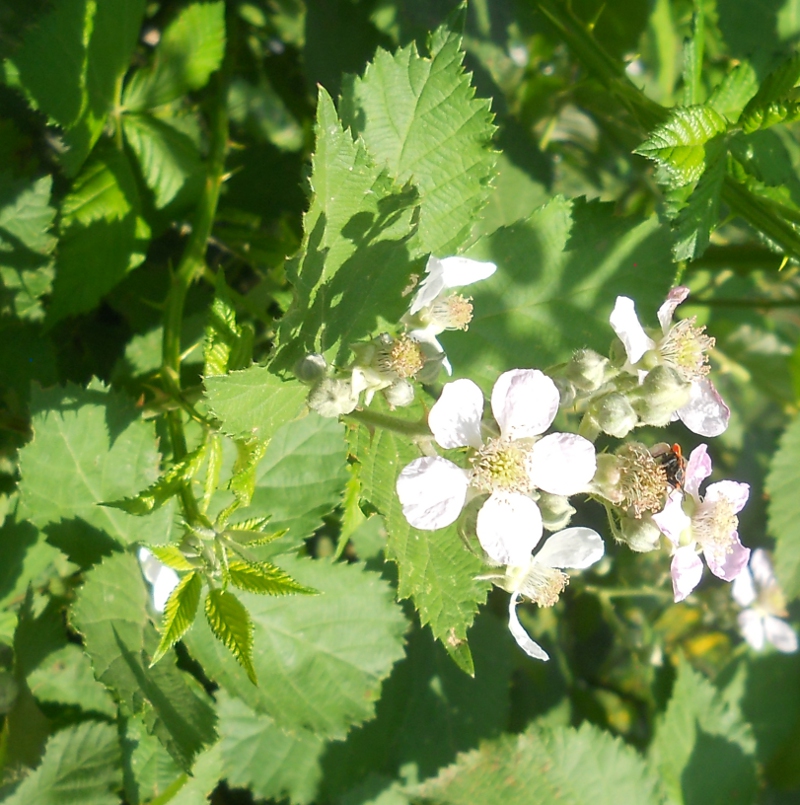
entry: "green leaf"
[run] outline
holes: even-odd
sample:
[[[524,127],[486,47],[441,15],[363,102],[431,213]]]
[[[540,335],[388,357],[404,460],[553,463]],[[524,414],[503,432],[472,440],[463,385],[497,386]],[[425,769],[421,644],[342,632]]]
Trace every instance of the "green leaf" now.
[[[667,709],[657,723],[655,737],[650,748],[650,757],[658,772],[669,801],[677,804],[700,802],[712,804],[753,803],[757,789],[756,770],[753,756],[755,745],[749,725],[745,724],[737,708],[724,702],[717,689],[686,662],[682,660]]]
[[[747,104],[739,117],[738,124],[747,134],[769,126],[782,120],[781,110],[789,111],[788,107],[797,107],[795,103],[790,103],[790,94],[800,79],[800,54],[796,54],[784,62],[767,76],[762,83],[757,92]]]
[[[405,519],[395,490],[396,480],[403,467],[419,456],[418,450],[405,439],[385,430],[378,430],[372,435],[362,425],[351,440],[351,449],[361,464],[362,496],[386,518],[387,541],[384,555],[398,565],[398,597],[412,599],[423,625],[429,624],[435,637],[442,642],[460,666],[470,673],[470,661],[463,650],[468,630],[480,605],[485,601],[490,584],[476,579],[483,569],[483,562],[467,550],[455,525],[434,532],[414,530]]]
[[[388,584],[376,573],[357,565],[333,564],[324,560],[294,559],[285,554],[280,562],[292,576],[323,593],[319,596],[277,597],[239,594],[252,617],[254,629],[253,665],[264,684],[257,688],[251,685],[235,661],[217,642],[200,620],[186,638],[191,652],[202,664],[207,674],[231,694],[237,696],[258,712],[268,714],[284,730],[308,729],[327,737],[343,738],[350,726],[371,718],[382,682],[395,662],[403,656],[403,634],[407,624]]]
[[[0,177],[0,281],[4,289],[1,310],[5,312],[11,311],[19,318],[38,320],[45,315],[39,298],[50,291],[53,277],[53,261],[51,255],[57,239],[49,232],[57,211],[49,205],[52,185],[52,176],[46,176],[34,181],[10,181],[5,174]]]
[[[800,480],[800,417],[796,416],[790,423],[781,438],[778,449],[773,456],[766,482],[768,498],[768,518],[770,534],[777,540],[774,561],[775,570],[785,593],[791,599],[800,596],[800,534],[797,528],[797,523],[800,516],[800,500],[797,491]]]
[[[224,274],[221,270],[216,277],[216,288],[205,331],[204,350],[204,378],[225,375],[228,371],[243,368],[252,361],[252,331],[237,326],[235,310],[230,299],[230,294],[224,278]]]
[[[322,774],[319,762],[327,744],[324,739],[305,728],[286,733],[268,716],[254,711],[239,699],[231,697],[221,691],[218,696],[219,727],[223,760],[228,782],[232,786],[251,789],[255,797],[278,800],[288,796],[290,802],[305,805],[314,800]]]
[[[125,779],[125,800],[133,805],[143,805],[160,794],[166,793],[176,780],[187,777],[159,741],[155,737],[148,734],[143,723],[138,718],[128,718],[123,721],[124,733],[122,744],[124,754],[123,763],[126,770]]]
[[[161,209],[172,201],[191,179],[198,174],[201,168],[198,149],[190,138],[164,121],[147,114],[127,114],[122,119],[123,130],[127,141],[136,156],[146,184],[153,191],[156,209]]]
[[[318,591],[300,584],[284,571],[268,562],[247,562],[239,560],[229,562],[227,573],[231,583],[240,589],[253,593],[259,594],[276,595],[304,594],[311,595],[317,594]]]
[[[622,802],[640,805],[655,805],[660,802],[655,792],[656,780],[635,750],[616,738],[587,723],[577,730],[572,728],[542,729],[534,726],[518,736],[508,735],[461,756],[455,764],[442,771],[437,778],[420,786],[419,793],[427,802],[451,805],[530,805],[617,805]]]
[[[196,2],[185,7],[165,29],[154,55],[152,65],[135,73],[123,94],[123,103],[126,108],[137,111],[162,105],[175,100],[189,91],[202,88],[208,82],[209,76],[219,68],[225,51],[225,2]]]
[[[140,203],[135,181],[126,156],[123,152],[109,146],[98,150],[75,181],[71,192],[65,199],[62,206],[61,231],[52,300],[48,313],[48,323],[52,325],[63,318],[90,310],[133,268],[142,262],[149,237],[149,230],[143,219],[139,217]]]
[[[171,568],[180,571],[187,571],[191,572],[195,570],[195,566],[190,563],[177,545],[156,546],[148,546],[148,548],[156,557],[161,562]]]
[[[703,88],[702,84],[703,58],[705,46],[705,22],[703,6],[699,5],[695,7],[692,22],[692,37],[684,43],[684,68],[683,72],[684,88],[684,105],[689,106],[702,103],[704,97],[701,97]]]
[[[87,573],[71,613],[71,624],[83,635],[85,648],[91,658],[96,677],[113,691],[128,713],[142,713],[148,731],[155,734],[182,768],[188,772],[202,747],[215,741],[215,714],[202,690],[193,684],[194,680],[168,660],[150,668],[150,660],[159,642],[158,635],[147,614],[149,595],[138,561],[130,554],[116,554]]]
[[[253,661],[253,624],[246,608],[235,595],[223,590],[218,589],[208,591],[205,602],[205,612],[208,623],[216,638],[226,646],[236,660],[245,670],[250,681],[257,686],[257,676]]]
[[[345,364],[353,341],[372,336],[382,321],[398,321],[409,305],[403,295],[413,271],[421,272],[420,249],[408,243],[416,228],[417,192],[412,186],[400,187],[380,168],[374,164],[361,141],[354,143],[349,133],[343,130],[330,97],[320,86],[317,109],[316,142],[310,182],[314,195],[303,221],[304,237],[300,252],[287,266],[287,276],[295,288],[295,300],[282,322],[275,366],[290,371],[296,362],[312,351],[322,353],[330,363]]]
[[[680,187],[697,181],[703,173],[705,161],[705,145],[716,136],[725,133],[728,125],[725,119],[710,104],[685,107],[678,107],[672,110],[668,120],[654,129],[647,140],[633,152],[654,160],[663,171],[659,182],[669,187]]]
[[[177,586],[173,590],[165,604],[161,640],[157,649],[151,660],[151,667],[164,657],[168,650],[181,639],[191,626],[195,618],[203,585],[202,576],[197,572],[192,572],[183,577]]]
[[[104,501],[128,497],[155,480],[159,472],[159,457],[153,423],[143,422],[139,411],[127,399],[95,382],[85,390],[69,384],[65,387],[33,392],[32,423],[34,438],[20,451],[20,518],[26,518],[39,527],[75,519],[102,531],[123,544],[135,542],[167,542],[172,529],[172,511],[170,506],[144,520],[115,509],[98,505]]]
[[[380,48],[362,76],[346,83],[342,91],[341,115],[344,125],[363,138],[368,150],[379,164],[387,164],[391,175],[400,185],[410,181],[419,189],[421,206],[419,234],[422,250],[442,256],[453,253],[464,244],[479,210],[486,202],[495,159],[490,143],[495,130],[489,101],[477,98],[463,67],[462,36],[445,25],[432,34],[430,58],[420,56],[414,42],[392,54]]]
[[[116,792],[121,787],[122,779],[119,739],[115,725],[89,721],[60,731],[48,740],[41,765],[27,777],[11,796],[3,801],[8,805],[64,805],[71,803],[86,805],[116,805],[119,801]]]
[[[222,430],[229,435],[238,438],[268,441],[280,426],[298,416],[307,394],[307,388],[294,380],[285,381],[273,374],[267,366],[253,366],[247,369],[224,375],[206,378],[205,382],[209,405],[213,413],[221,422]]]
[[[708,100],[708,104],[732,123],[737,120],[748,101],[754,96],[758,89],[758,80],[755,70],[749,62],[744,61],[731,70],[714,90]]]

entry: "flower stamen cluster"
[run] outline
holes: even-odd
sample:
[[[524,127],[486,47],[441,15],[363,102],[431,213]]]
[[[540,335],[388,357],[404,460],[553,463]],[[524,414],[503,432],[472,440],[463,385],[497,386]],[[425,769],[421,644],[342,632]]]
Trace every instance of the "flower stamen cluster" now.
[[[507,439],[498,438],[487,441],[470,459],[472,467],[472,484],[480,492],[490,493],[496,490],[508,491],[526,494],[532,490],[527,468],[528,451],[517,443]]]
[[[705,378],[710,372],[708,353],[715,345],[715,339],[705,333],[705,326],[696,327],[696,317],[690,317],[679,321],[671,327],[660,343],[658,348],[663,361],[668,365],[675,369],[683,380],[691,383]]]

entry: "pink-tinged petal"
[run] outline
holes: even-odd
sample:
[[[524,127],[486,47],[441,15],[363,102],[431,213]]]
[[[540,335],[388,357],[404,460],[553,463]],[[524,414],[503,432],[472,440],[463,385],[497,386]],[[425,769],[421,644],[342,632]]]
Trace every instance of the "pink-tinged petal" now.
[[[412,316],[435,301],[440,294],[445,290],[444,268],[441,260],[431,255],[427,261],[426,274],[414,296],[409,312]]]
[[[537,561],[550,567],[559,568],[584,569],[592,565],[601,559],[604,554],[604,544],[602,539],[594,530],[584,527],[575,527],[566,529],[554,534],[546,540],[543,546],[536,556]]]
[[[763,650],[765,643],[765,636],[764,621],[761,615],[753,609],[748,609],[739,613],[737,619],[740,631],[745,640],[754,650],[759,651]]]
[[[558,410],[560,396],[554,381],[539,370],[525,369],[518,369],[506,372],[500,375],[493,388],[491,398],[491,406],[493,414],[500,427],[501,435],[509,439],[520,439],[535,436],[544,432],[552,422]]]
[[[749,500],[750,488],[749,484],[727,480],[723,480],[712,484],[707,487],[704,499],[705,504],[714,503],[722,499],[726,499],[733,508],[734,513],[739,513]]]
[[[732,582],[732,596],[737,603],[743,607],[748,607],[755,602],[757,598],[757,594],[752,574],[748,568],[744,567],[740,573]]]
[[[701,580],[703,569],[702,561],[691,547],[686,546],[677,549],[673,557],[671,565],[671,572],[673,584],[674,598],[675,603],[682,601],[694,590]]]
[[[586,491],[596,471],[596,452],[593,444],[583,437],[576,434],[564,433],[554,433],[546,436],[535,443],[529,456],[527,470],[532,484],[536,487],[552,494],[569,495]]]
[[[690,399],[684,406],[677,411],[678,416],[692,432],[705,437],[712,437],[717,436],[724,432],[727,428],[730,417],[730,410],[718,393],[709,379],[704,378],[692,382],[690,390]]]
[[[615,306],[610,316],[610,323],[615,332],[624,345],[628,359],[631,364],[637,363],[647,351],[655,347],[654,341],[646,334],[637,317],[633,300],[627,297],[619,296],[616,300]]]
[[[683,533],[691,527],[691,519],[683,509],[683,492],[676,489],[670,494],[662,511],[652,515],[653,520],[661,531],[673,544],[677,546]]]
[[[451,524],[457,519],[465,503],[469,482],[469,476],[467,472],[446,459],[437,456],[420,458],[413,461],[403,469],[397,480],[396,489],[406,519],[413,527],[423,530],[435,530]]]
[[[749,567],[756,584],[762,589],[768,588],[778,583],[768,554],[763,548],[758,548],[752,551]]]
[[[440,397],[429,412],[428,423],[436,442],[445,449],[469,446],[479,448],[482,442],[480,425],[483,413],[484,401],[482,392],[472,380],[460,379],[445,385]]]
[[[712,472],[712,465],[706,444],[701,444],[692,451],[688,459],[684,475],[684,488],[688,494],[695,498],[699,498],[699,487],[702,481],[706,479]]]
[[[709,568],[718,578],[729,582],[734,580],[748,563],[750,556],[750,549],[742,545],[737,534],[733,533],[730,551],[720,551],[710,550],[704,546],[704,555]]]
[[[668,331],[671,325],[672,318],[675,310],[689,295],[689,288],[684,286],[679,286],[670,290],[666,300],[661,306],[658,311],[658,319],[664,333]]]
[[[488,278],[496,272],[497,268],[496,264],[486,261],[478,261],[470,258],[459,256],[444,257],[439,261],[441,265],[444,287],[448,289],[462,287]]]
[[[501,565],[524,566],[530,562],[532,550],[540,540],[543,529],[541,513],[536,503],[530,498],[519,493],[495,492],[485,502],[478,513],[476,528],[478,539],[485,552],[492,560]]]
[[[790,625],[781,619],[768,615],[764,619],[764,628],[767,641],[773,645],[780,651],[784,653],[794,653],[798,648],[798,640],[797,635]]]
[[[549,655],[534,641],[529,636],[520,623],[516,610],[517,603],[519,599],[519,594],[515,593],[510,597],[509,606],[509,630],[519,646],[530,656],[533,658],[545,661],[549,660]]]

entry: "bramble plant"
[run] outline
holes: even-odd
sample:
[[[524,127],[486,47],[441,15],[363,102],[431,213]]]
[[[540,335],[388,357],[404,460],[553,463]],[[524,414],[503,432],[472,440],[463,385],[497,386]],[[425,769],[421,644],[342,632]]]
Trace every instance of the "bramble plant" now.
[[[800,654],[798,650],[800,401],[800,158],[796,3],[787,0],[755,22],[745,0],[574,1],[263,0],[239,1],[49,0],[0,11],[0,713],[0,800],[10,805],[285,802],[326,805],[781,802],[800,786]]]

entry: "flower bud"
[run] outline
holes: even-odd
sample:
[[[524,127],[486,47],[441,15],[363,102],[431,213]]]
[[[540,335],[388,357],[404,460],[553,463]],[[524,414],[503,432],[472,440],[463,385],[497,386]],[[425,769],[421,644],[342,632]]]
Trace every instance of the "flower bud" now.
[[[626,396],[616,391],[602,396],[593,402],[589,409],[589,413],[602,431],[617,438],[624,438],[636,425],[639,418],[631,403]]]
[[[575,385],[567,378],[559,374],[554,374],[551,378],[558,389],[559,395],[559,406],[562,408],[570,408],[574,403],[577,395]]]
[[[405,407],[411,404],[414,399],[414,387],[408,380],[402,379],[382,390],[388,403],[393,407]]]
[[[683,380],[675,370],[661,364],[648,373],[640,387],[632,392],[633,406],[643,423],[655,426],[664,426],[671,422],[677,410],[683,407],[690,400],[691,384]]]
[[[327,363],[324,357],[318,353],[312,353],[307,355],[296,363],[294,369],[294,373],[298,380],[307,384],[313,384],[324,377],[327,371]]]
[[[569,523],[576,510],[569,502],[569,499],[565,496],[552,494],[541,491],[538,504],[542,517],[544,528],[552,532],[559,531],[565,528]]]
[[[358,395],[354,392],[351,382],[343,379],[323,378],[314,385],[309,394],[307,402],[310,408],[324,417],[333,418],[349,413],[354,410],[358,402]]]
[[[589,349],[576,350],[564,369],[564,376],[579,390],[585,392],[594,392],[604,384],[606,379],[606,372],[609,367],[609,360],[593,350]]]
[[[657,550],[660,544],[661,532],[649,514],[639,518],[631,517],[623,517],[620,523],[620,534],[622,539],[634,552],[646,552]]]
[[[626,497],[621,485],[624,469],[622,460],[615,455],[608,453],[598,453],[596,457],[596,471],[590,485],[591,492],[617,505],[621,504]]]

